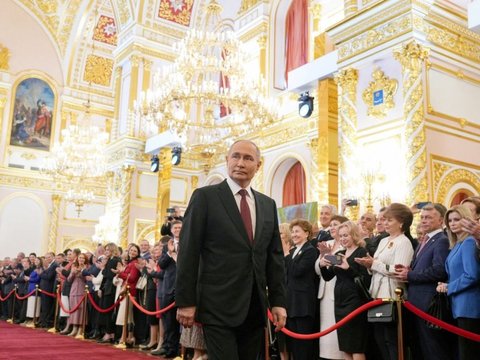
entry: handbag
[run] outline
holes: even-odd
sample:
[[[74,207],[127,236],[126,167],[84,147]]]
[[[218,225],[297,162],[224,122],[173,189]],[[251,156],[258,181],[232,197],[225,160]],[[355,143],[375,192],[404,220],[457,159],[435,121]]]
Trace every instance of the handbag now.
[[[452,323],[453,319],[450,304],[448,297],[446,293],[441,293],[437,292],[433,297],[431,301],[427,310],[428,314],[438,319],[448,323]],[[436,330],[443,330],[441,327],[428,321],[425,321],[428,328]]]
[[[136,285],[136,289],[140,290],[144,290],[147,284],[147,275],[145,274],[138,279]]]
[[[396,321],[396,310],[395,301],[390,301],[392,302],[385,303],[369,309],[367,312],[367,321],[371,323],[391,323]],[[381,283],[377,290],[377,292],[374,298],[377,298],[378,292],[380,291]],[[389,282],[390,294],[392,294],[391,284],[389,279],[387,278]],[[385,276],[383,276],[381,281],[385,280]]]
[[[395,302],[391,302],[385,303],[375,307],[368,310],[367,315],[367,321],[371,323],[386,323],[395,322],[396,320],[395,310],[396,310]]]

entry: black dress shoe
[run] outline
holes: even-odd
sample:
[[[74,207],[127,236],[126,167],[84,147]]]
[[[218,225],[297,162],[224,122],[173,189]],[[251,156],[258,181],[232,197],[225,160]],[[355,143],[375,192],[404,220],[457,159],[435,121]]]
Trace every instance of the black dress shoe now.
[[[97,343],[108,343],[112,344],[114,343],[114,339],[112,338],[104,339],[106,338],[102,338],[98,340],[97,339]]]
[[[159,344],[154,344],[149,346],[148,344],[146,345],[140,345],[139,349],[140,348],[142,350],[151,350],[155,349],[158,345]]]
[[[167,350],[163,348],[162,348],[158,350],[154,350],[150,352],[153,355],[157,355],[164,356],[167,352]]]

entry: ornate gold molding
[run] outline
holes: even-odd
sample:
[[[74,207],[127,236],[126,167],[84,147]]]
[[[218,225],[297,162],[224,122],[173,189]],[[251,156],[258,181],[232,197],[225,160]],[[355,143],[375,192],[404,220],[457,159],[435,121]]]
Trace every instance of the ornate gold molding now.
[[[239,15],[244,13],[255,6],[263,0],[242,0],[239,11],[238,12]]]
[[[404,139],[406,150],[407,203],[412,203],[429,197],[427,178],[427,160],[425,140],[424,100],[422,76],[425,62],[428,57],[428,50],[413,40],[399,48],[394,51],[394,58],[398,60],[402,65],[403,85],[405,123],[404,128]]]
[[[132,175],[134,171],[135,167],[130,165],[124,166],[121,170],[121,177],[120,200],[120,242],[121,246],[125,249],[128,244],[128,237],[130,210],[131,197],[132,183]]]
[[[339,166],[340,188],[339,190],[340,198],[347,197],[351,182],[355,180],[349,172],[348,164],[352,161],[355,153],[357,142],[357,137],[356,133],[357,125],[357,111],[356,104],[358,77],[358,70],[352,68],[348,68],[339,72],[335,77],[339,90],[338,103],[339,145],[342,149],[339,158]]]
[[[49,237],[48,244],[48,250],[56,253],[57,249],[57,244],[58,224],[60,204],[62,197],[56,194],[52,194],[52,209],[50,217]]]
[[[370,82],[368,87],[364,91],[362,95],[363,100],[367,106],[367,115],[375,117],[382,118],[386,116],[388,111],[395,106],[393,99],[398,87],[398,80],[388,78],[380,68],[376,68],[372,74],[373,81]]]
[[[435,201],[443,204],[449,208],[450,204],[446,204],[447,198],[446,198],[451,188],[456,184],[461,183],[465,183],[471,186],[475,189],[480,189],[480,176],[467,169],[456,169],[451,171],[444,175],[442,182],[438,186],[436,193],[437,193],[437,197]]]
[[[110,86],[112,76],[113,68],[113,61],[114,60],[94,55],[88,55],[87,57],[84,74],[84,81],[93,83],[99,85],[106,86],[106,87]]]
[[[0,45],[0,70],[8,71],[9,69],[9,60],[11,55],[9,49],[1,44]]]

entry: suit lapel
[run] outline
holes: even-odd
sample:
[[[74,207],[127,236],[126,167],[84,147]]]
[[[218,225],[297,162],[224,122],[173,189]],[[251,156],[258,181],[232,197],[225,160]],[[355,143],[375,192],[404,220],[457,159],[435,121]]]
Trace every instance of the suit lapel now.
[[[226,181],[221,182],[218,187],[219,197],[223,205],[226,212],[234,224],[237,229],[242,235],[247,242],[250,243],[247,233],[236,202],[234,197],[230,188]],[[258,217],[257,222],[258,224]]]
[[[254,245],[260,240],[262,232],[264,221],[264,216],[266,212],[265,205],[258,193],[252,189],[252,193],[254,194],[255,200],[255,211],[256,221],[254,237]]]

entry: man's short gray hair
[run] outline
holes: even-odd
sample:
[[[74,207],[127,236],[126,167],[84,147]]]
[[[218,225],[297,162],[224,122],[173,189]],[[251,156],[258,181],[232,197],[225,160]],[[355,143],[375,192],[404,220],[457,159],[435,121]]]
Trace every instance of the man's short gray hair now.
[[[325,208],[329,208],[331,212],[332,215],[337,215],[337,209],[335,205],[329,204],[324,204],[322,205],[321,205],[320,209]]]

